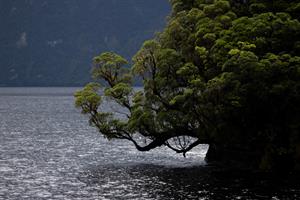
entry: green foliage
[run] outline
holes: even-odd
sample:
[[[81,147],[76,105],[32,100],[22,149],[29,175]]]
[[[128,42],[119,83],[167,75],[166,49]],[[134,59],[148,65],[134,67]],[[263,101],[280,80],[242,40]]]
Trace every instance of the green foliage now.
[[[100,85],[96,83],[90,83],[86,85],[83,90],[76,92],[74,95],[76,99],[75,104],[76,107],[78,107],[82,108],[82,113],[85,114],[90,113],[88,112],[97,110],[101,102],[101,97],[97,92],[100,87]]]
[[[102,134],[109,138],[126,139],[132,141],[138,150],[145,151],[164,145],[179,153],[184,154],[198,144],[205,143],[222,148],[224,153],[227,149],[246,152],[245,156],[252,154],[251,158],[247,159],[248,164],[257,168],[269,169],[282,168],[281,163],[285,163],[289,169],[296,169],[300,162],[299,146],[300,142],[300,56],[300,23],[296,11],[300,1],[282,1],[278,2],[262,1],[188,0],[172,0],[173,11],[165,30],[154,39],[146,42],[133,58],[133,65],[130,70],[124,66],[128,63],[121,57],[112,53],[104,53],[94,59],[95,63],[94,78],[103,79],[109,83],[103,94],[128,110],[126,119],[114,118],[113,114],[102,116],[92,115],[91,119]],[[82,106],[85,101],[98,106],[101,102],[97,95],[88,92],[92,89],[85,89],[77,94],[76,104]],[[144,87],[142,91],[134,91],[130,81],[132,76],[142,77]],[[137,135],[141,136],[150,141],[142,146],[133,138]],[[175,138],[178,143],[172,144],[168,141]],[[84,114],[90,111],[82,107]],[[237,162],[246,162],[241,157]]]
[[[114,53],[110,52],[106,52],[94,58],[94,67],[92,71],[93,77],[93,78],[97,80],[97,79],[101,80],[102,79],[106,81],[109,85],[113,87],[115,85],[122,82],[129,82],[131,81],[131,77],[128,73],[128,69],[123,67],[129,63],[122,57]]]

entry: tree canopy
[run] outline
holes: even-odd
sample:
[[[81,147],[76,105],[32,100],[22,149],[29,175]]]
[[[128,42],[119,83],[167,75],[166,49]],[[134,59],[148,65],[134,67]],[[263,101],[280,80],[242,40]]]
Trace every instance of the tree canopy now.
[[[300,16],[300,1],[283,0],[273,1],[239,0],[170,0],[173,9],[165,29],[152,40],[146,41],[133,58],[132,67],[123,57],[111,52],[106,52],[94,58],[93,76],[95,81],[76,93],[76,106],[82,109],[82,112],[90,117],[90,123],[94,126],[108,139],[123,139],[131,141],[139,151],[146,151],[164,145],[179,153],[184,154],[199,144],[210,144],[206,160],[224,162],[233,161],[266,170],[279,169],[300,169]],[[107,100],[115,102],[122,107],[122,116],[112,112],[105,112],[101,106]],[[134,89],[133,84],[137,77],[143,81],[143,90]]]

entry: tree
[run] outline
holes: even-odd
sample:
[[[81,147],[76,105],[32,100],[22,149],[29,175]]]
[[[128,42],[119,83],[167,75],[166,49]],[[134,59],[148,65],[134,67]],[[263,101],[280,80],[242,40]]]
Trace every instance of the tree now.
[[[125,59],[114,53],[108,52],[94,58],[93,76],[98,83],[88,84],[83,90],[76,93],[76,106],[81,108],[82,112],[89,115],[91,123],[108,139],[123,139],[131,141],[139,151],[147,151],[163,145],[183,155],[199,144],[210,144],[207,156],[207,162],[217,161],[249,166],[266,170],[281,169],[300,169],[300,26],[299,17],[300,1],[202,0],[171,0],[173,10],[165,30],[154,39],[146,42],[133,58],[132,68],[127,67],[128,63]],[[105,112],[100,108],[103,98],[111,100],[123,108],[123,116]],[[143,80],[143,90],[139,91],[133,89],[133,80],[137,77]],[[100,83],[106,82],[103,86],[104,94],[99,93]],[[145,138],[141,144],[140,137]]]

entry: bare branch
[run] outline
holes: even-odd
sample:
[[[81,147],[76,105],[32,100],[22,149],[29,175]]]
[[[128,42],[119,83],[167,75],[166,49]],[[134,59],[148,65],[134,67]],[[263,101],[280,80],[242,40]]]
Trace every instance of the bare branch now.
[[[196,141],[192,143],[188,146],[186,148],[180,149],[175,148],[172,146],[170,144],[167,140],[165,144],[168,148],[169,148],[176,152],[177,153],[182,153],[184,157],[186,157],[186,153],[191,150],[195,147],[200,144],[207,144],[210,142],[207,140],[201,140],[200,139],[196,140]]]

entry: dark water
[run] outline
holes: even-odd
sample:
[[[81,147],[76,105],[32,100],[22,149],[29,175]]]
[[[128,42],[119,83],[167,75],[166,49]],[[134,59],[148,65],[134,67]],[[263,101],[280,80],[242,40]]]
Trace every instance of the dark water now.
[[[281,177],[254,175],[241,172],[222,172],[205,165],[204,158],[207,146],[203,145],[191,152],[184,158],[164,148],[145,153],[137,152],[130,144],[123,141],[105,141],[97,131],[87,125],[87,119],[76,110],[73,105],[74,100],[71,93],[77,88],[0,88],[0,200],[13,199],[79,199],[188,199],[300,199],[300,187],[296,177]]]

